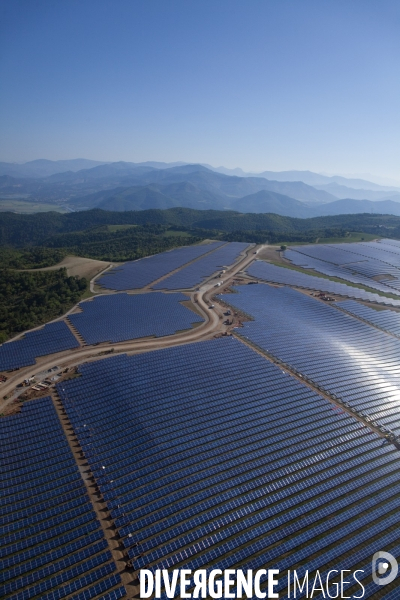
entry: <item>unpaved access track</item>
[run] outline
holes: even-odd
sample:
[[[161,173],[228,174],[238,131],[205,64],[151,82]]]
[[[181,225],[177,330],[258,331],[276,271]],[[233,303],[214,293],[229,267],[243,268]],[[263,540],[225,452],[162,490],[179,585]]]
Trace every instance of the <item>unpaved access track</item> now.
[[[11,394],[19,383],[28,378],[34,373],[46,371],[56,365],[62,368],[76,366],[84,362],[89,362],[104,359],[111,356],[103,353],[113,349],[114,355],[121,353],[137,354],[149,351],[181,345],[211,339],[216,335],[225,333],[229,330],[229,326],[223,324],[223,313],[225,308],[214,299],[214,309],[209,308],[210,300],[216,293],[220,294],[224,289],[230,286],[235,276],[249,265],[256,257],[255,251],[259,248],[252,246],[247,249],[242,257],[224,273],[224,283],[220,288],[215,287],[216,279],[210,279],[194,292],[190,292],[190,296],[201,315],[205,317],[205,322],[190,330],[163,338],[150,338],[134,340],[118,343],[104,343],[94,346],[83,346],[79,348],[37,358],[35,365],[24,367],[7,375],[8,381],[0,385],[0,413],[13,401],[13,397],[3,399]]]

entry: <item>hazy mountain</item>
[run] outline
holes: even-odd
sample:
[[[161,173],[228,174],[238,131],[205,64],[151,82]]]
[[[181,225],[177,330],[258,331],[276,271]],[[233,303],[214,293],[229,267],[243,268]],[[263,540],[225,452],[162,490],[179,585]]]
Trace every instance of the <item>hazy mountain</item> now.
[[[331,182],[357,189],[366,189],[378,191],[393,191],[400,192],[400,187],[383,186],[366,180],[360,179],[353,179],[347,178],[340,176],[333,176],[326,178]]]
[[[23,164],[15,163],[0,162],[0,175],[10,175],[16,177],[42,178],[57,174],[91,169],[98,166],[105,165],[115,165],[117,170],[119,165],[124,165],[128,168],[132,168],[145,167],[157,169],[166,169],[187,164],[182,162],[168,163],[150,161],[138,163],[126,162],[120,161],[120,162],[98,161],[83,159],[77,159],[53,161],[45,159],[38,159]]]
[[[344,199],[349,198],[353,199],[377,201],[388,199],[398,202],[400,202],[400,193],[393,191],[375,191],[371,190],[350,188],[346,186],[335,183],[331,183],[324,185],[315,185],[314,188],[321,190],[326,191],[340,199]]]
[[[137,189],[133,188],[124,191],[118,194],[104,200],[96,207],[112,211],[124,211],[150,209],[163,209],[175,207],[176,203],[172,199],[158,191],[149,187],[143,187]]]
[[[326,185],[333,183],[346,186],[350,188],[370,190],[381,191],[395,191],[400,192],[400,188],[384,186],[362,179],[352,179],[339,176],[328,176],[322,175],[308,171],[283,171],[281,172],[265,171],[258,174],[258,176],[279,181],[301,181],[312,186],[319,186]]]
[[[322,176],[308,171],[265,172],[257,176],[241,176],[219,172],[205,165],[178,163],[132,163],[128,162],[100,163],[83,159],[72,161],[33,161],[24,165],[10,165],[18,170],[23,167],[25,176],[16,177],[8,174],[0,175],[0,192],[2,196],[28,197],[29,200],[62,204],[78,210],[100,207],[106,210],[124,211],[179,207],[199,209],[235,210],[246,212],[266,212],[295,217],[306,217],[367,212],[399,215],[400,193],[385,187],[358,180]],[[44,177],[38,177],[37,173],[67,167],[69,171],[53,173]],[[351,188],[350,184],[374,186],[379,190]],[[299,177],[312,181],[313,185],[300,181]],[[334,179],[348,181],[350,186],[339,183]],[[36,174],[33,178],[26,175],[29,169]],[[287,180],[267,179],[266,175],[281,178]],[[90,168],[77,169],[82,164]]]
[[[1,162],[0,163],[0,175],[10,175],[16,177],[43,178],[56,173],[71,171],[78,171],[83,169],[87,169],[101,165],[106,163],[102,161],[96,161],[85,159],[77,159],[53,161],[45,159],[39,159],[22,164]]]
[[[161,186],[156,184],[138,188],[132,188],[125,190],[102,201],[97,207],[109,210],[140,210],[152,208],[159,208],[182,207],[200,209],[212,209],[216,206],[224,208],[225,198],[211,192],[205,191],[187,182],[183,182]]]
[[[329,202],[335,200],[334,196],[322,190],[318,190],[301,182],[287,182],[269,181],[259,177],[244,177],[230,176],[214,172],[201,165],[187,165],[183,167],[171,168],[167,170],[157,171],[153,171],[140,179],[149,183],[164,183],[186,181],[191,183],[202,189],[212,192],[225,195],[229,197],[241,197],[255,193],[263,189],[276,192],[296,199],[311,203],[316,202]]]
[[[53,161],[45,159],[39,159],[22,164],[14,163],[0,162],[0,175],[7,175],[26,178],[41,178],[60,173],[73,172],[88,170],[101,165],[115,165],[114,173],[118,170],[131,170],[142,167],[164,171],[178,167],[193,167],[193,165],[183,162],[175,162],[169,163],[153,161],[147,161],[138,163],[119,161],[115,162],[105,161],[96,161],[85,159],[77,159]],[[259,177],[280,182],[302,182],[311,186],[322,186],[334,183],[352,188],[379,191],[395,191],[400,192],[400,187],[383,185],[365,179],[337,176],[330,176],[319,174],[309,171],[264,171],[260,173],[246,172],[240,168],[230,169],[222,166],[216,167],[207,164],[197,165],[212,171],[229,176],[248,177]],[[89,176],[95,177],[94,173]]]
[[[213,171],[228,175],[233,175],[241,177],[250,176],[257,176],[257,174],[255,173],[248,173],[244,171],[244,170],[240,168],[236,168],[230,169],[222,166],[218,167],[214,167],[208,164],[203,164],[201,165]]]
[[[69,205],[80,210],[91,208],[101,208],[105,210],[119,211],[124,210],[143,210],[149,208],[166,208],[183,206],[187,208],[206,209],[212,209],[217,206],[224,210],[225,196],[204,190],[186,181],[185,181],[166,185],[154,184],[147,186],[136,186],[98,192],[93,194],[72,200]]]
[[[96,167],[92,169],[54,175],[42,181],[43,185],[41,193],[45,193],[46,189],[53,190],[55,185],[60,193],[71,195],[69,202],[78,207],[99,206],[96,203],[118,195],[125,189],[136,188],[127,192],[133,200],[132,194],[136,194],[137,188],[148,186],[173,199],[182,206],[197,208],[201,205],[212,208],[216,205],[222,209],[229,208],[235,198],[239,198],[253,194],[262,190],[267,190],[310,203],[318,203],[334,201],[336,197],[323,190],[318,190],[301,182],[276,182],[257,177],[245,177],[229,176],[214,172],[201,165],[185,165],[163,169],[133,166],[129,163],[120,162]],[[104,190],[109,190],[108,194],[95,195]]]
[[[244,213],[273,213],[285,216],[304,218],[310,216],[310,207],[304,203],[290,197],[274,192],[263,190],[254,194],[246,196],[237,200],[231,204],[231,209]]]
[[[379,214],[390,214],[400,216],[400,203],[391,200],[375,201],[364,200],[342,199],[334,202],[316,207],[313,207],[309,216],[322,216],[346,214],[372,213]]]
[[[203,190],[197,186],[189,182],[183,182],[173,183],[163,186],[152,185],[152,187],[160,191],[164,194],[171,198],[176,202],[175,206],[185,206],[190,208],[203,209],[213,209],[217,206],[221,206],[223,208],[227,208],[226,204],[229,204],[225,196],[212,191]]]
[[[92,168],[80,170],[75,172],[71,171],[55,174],[45,179],[46,184],[62,182],[72,184],[78,184],[82,182],[95,181],[110,179],[112,181],[120,181],[127,178],[131,178],[138,180],[143,176],[157,170],[148,166],[138,166],[131,163],[120,162],[101,165]]]
[[[241,198],[231,199],[228,206],[226,198],[220,198],[216,195],[207,197],[207,201],[196,201],[196,197],[204,198],[202,191],[193,187],[187,184],[174,184],[170,186],[147,186],[140,188],[131,188],[109,196],[96,204],[88,206],[111,211],[138,210],[179,207],[224,210],[233,210],[244,213],[272,213],[283,216],[302,218],[308,218],[320,216],[334,216],[344,214],[354,214],[367,213],[400,215],[400,203],[389,200],[376,202],[365,200],[344,199],[321,205],[309,205],[287,196],[274,192],[263,190]]]

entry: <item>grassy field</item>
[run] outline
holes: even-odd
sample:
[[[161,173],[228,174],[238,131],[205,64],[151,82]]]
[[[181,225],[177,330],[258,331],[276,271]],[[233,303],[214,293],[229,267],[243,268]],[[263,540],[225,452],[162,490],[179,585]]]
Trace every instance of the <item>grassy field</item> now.
[[[68,211],[66,209],[58,205],[54,204],[50,204],[35,202],[30,202],[22,200],[0,198],[0,212],[4,212],[8,211],[12,212],[30,214],[42,212],[46,212],[53,211],[62,213],[66,213]]]

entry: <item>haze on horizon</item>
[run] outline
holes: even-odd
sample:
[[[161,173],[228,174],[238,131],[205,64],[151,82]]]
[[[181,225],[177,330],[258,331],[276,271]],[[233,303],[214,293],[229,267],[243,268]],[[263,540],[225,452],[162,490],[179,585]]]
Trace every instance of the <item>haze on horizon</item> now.
[[[400,4],[394,0],[371,1],[317,0],[242,1],[128,0],[91,0],[54,3],[49,0],[4,0],[0,7],[0,75],[4,90],[0,97],[0,161],[23,162],[40,158],[55,160],[81,157],[107,161],[152,161],[205,163],[253,172],[295,170],[399,181],[400,81],[398,65],[400,61]]]

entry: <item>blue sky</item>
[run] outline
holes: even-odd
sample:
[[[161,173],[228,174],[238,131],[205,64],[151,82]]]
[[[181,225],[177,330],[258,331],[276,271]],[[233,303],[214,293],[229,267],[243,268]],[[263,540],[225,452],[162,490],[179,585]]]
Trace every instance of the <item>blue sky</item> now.
[[[143,161],[147,160],[201,162],[256,171],[265,170],[308,169],[326,173],[369,174],[400,180],[400,2],[383,0],[93,0],[0,0],[0,130],[0,160],[21,162],[38,158],[61,159],[81,157],[102,160]]]

